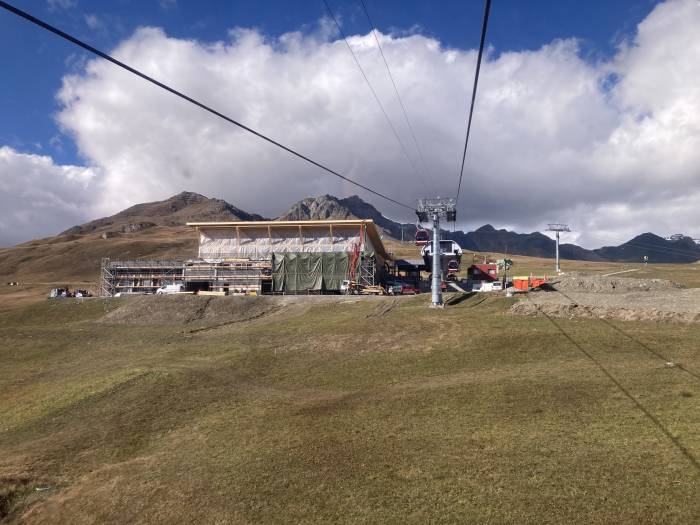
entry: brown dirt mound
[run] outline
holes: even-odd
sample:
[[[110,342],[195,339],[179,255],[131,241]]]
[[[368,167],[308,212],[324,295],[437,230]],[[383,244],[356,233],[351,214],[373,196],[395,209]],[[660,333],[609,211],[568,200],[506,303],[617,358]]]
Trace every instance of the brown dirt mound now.
[[[623,277],[608,277],[573,275],[567,275],[554,279],[551,285],[554,289],[564,292],[620,293],[622,293],[638,291],[659,291],[672,289],[683,288],[682,285],[669,280],[661,279],[639,279]]]
[[[274,297],[211,297],[188,295],[165,295],[163,296],[140,296],[121,298],[124,304],[103,317],[100,322],[107,324],[160,324],[177,325],[192,324],[196,325],[203,324],[212,325],[224,323],[241,322],[262,317],[281,308],[285,305]]]

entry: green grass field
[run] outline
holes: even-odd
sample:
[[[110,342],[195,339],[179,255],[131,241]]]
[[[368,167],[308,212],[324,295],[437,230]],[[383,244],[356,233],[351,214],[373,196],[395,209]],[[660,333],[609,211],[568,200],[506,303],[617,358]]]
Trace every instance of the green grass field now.
[[[106,324],[99,319],[122,303],[118,300],[44,301],[2,314],[0,332],[0,521],[31,523],[519,523],[697,523],[700,519],[700,361],[697,326],[509,316],[510,298],[459,297],[441,312],[426,308],[426,295],[415,298],[360,300],[350,303],[319,299],[307,308],[290,307],[259,319],[195,331],[187,324]],[[667,368],[666,359],[682,365]]]

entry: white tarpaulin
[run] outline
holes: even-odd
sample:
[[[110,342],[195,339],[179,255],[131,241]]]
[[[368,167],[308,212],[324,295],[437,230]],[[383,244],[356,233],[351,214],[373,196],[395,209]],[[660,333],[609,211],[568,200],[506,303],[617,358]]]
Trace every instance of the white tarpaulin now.
[[[255,258],[264,259],[270,257],[272,253],[305,252],[352,252],[354,245],[360,245],[360,226],[335,226],[331,228],[327,226],[306,226],[302,228],[291,226],[266,228],[262,227],[200,228],[199,257],[205,259],[240,258]],[[367,238],[363,250],[367,253],[375,250]]]

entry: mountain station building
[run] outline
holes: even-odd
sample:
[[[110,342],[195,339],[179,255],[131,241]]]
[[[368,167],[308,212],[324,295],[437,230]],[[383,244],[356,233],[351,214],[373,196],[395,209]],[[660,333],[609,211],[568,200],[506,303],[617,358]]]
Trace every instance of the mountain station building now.
[[[340,292],[342,281],[350,278],[366,286],[382,284],[393,270],[393,258],[385,249],[378,229],[372,220],[352,219],[346,220],[204,222],[186,223],[190,227],[196,229],[199,235],[197,258],[183,261],[115,261],[107,259],[102,261],[101,282],[102,295],[111,296],[117,293],[155,293],[159,287],[181,283],[185,291],[195,292],[242,293],[316,294]]]

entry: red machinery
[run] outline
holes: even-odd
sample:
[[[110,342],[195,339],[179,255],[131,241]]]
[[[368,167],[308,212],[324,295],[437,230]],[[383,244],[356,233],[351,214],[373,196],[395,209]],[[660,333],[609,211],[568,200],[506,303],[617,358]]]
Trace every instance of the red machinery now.
[[[356,272],[357,270],[361,252],[361,247],[364,239],[365,229],[364,223],[360,226],[359,239],[359,243],[353,243],[353,250],[351,255],[350,268],[350,279],[353,284],[356,280]]]

